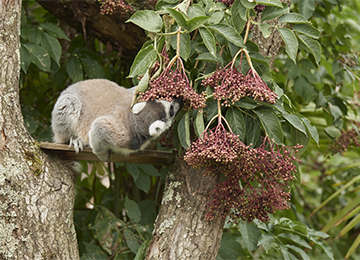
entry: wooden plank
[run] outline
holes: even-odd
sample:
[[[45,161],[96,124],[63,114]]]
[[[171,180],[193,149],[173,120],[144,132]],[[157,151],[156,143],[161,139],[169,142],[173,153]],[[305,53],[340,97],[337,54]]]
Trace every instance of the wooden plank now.
[[[136,163],[158,165],[168,165],[172,163],[174,158],[174,153],[165,151],[144,150],[146,151],[140,151],[130,155],[124,156],[123,154],[115,153],[110,155],[111,162],[128,163]],[[74,160],[78,161],[82,160],[89,161],[100,161],[98,157],[94,154],[93,154],[91,149],[87,147],[82,151],[76,154],[73,146],[70,146],[66,144],[49,143],[45,142],[40,142],[40,148],[44,150],[54,152],[61,160]]]

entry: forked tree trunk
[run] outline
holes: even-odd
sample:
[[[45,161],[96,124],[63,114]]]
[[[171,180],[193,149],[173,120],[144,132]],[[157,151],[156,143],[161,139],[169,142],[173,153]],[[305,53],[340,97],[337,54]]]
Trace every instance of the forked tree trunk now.
[[[25,128],[19,102],[19,65],[20,61],[19,48],[21,0],[0,0],[0,259],[79,259],[75,229],[73,223],[74,186],[71,171],[64,167],[62,163],[49,157],[41,151],[38,145],[30,136]]]
[[[146,259],[151,260],[189,260],[205,259],[207,260],[216,259],[220,245],[225,218],[219,216],[212,221],[204,220],[209,195],[212,191],[217,179],[203,176],[202,171],[194,169],[181,159],[177,158],[167,178],[167,182],[165,191],[163,195],[162,205],[156,221],[153,235],[153,239],[149,248],[148,254]]]

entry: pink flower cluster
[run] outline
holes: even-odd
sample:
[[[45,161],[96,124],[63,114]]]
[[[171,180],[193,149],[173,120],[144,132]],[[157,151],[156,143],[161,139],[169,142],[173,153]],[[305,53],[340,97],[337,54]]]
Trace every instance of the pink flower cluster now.
[[[125,15],[131,12],[132,10],[132,8],[128,5],[126,4],[124,0],[99,0],[100,5],[101,3],[100,9],[100,13],[103,15],[107,14],[110,15],[118,14]]]
[[[360,136],[356,130],[355,131],[354,127],[360,128],[360,122],[357,122],[353,121],[354,126],[353,128],[346,131],[342,129],[341,132],[341,136],[335,139],[334,143],[331,146],[331,150],[333,154],[346,152],[349,148],[354,148],[352,147],[360,148]]]
[[[270,89],[263,80],[257,73],[257,72],[250,69],[245,76],[240,72],[238,68],[232,68],[230,62],[227,66],[220,70],[215,72],[210,76],[206,78],[202,81],[202,85],[212,87],[215,91],[213,95],[215,99],[220,100],[226,100],[221,104],[224,106],[230,106],[241,99],[241,98],[246,96],[253,97],[254,100],[263,101],[267,102],[271,104],[275,104],[277,95]]]
[[[182,98],[185,110],[196,109],[200,109],[205,107],[206,96],[205,92],[199,94],[192,88],[186,75],[181,61],[182,60],[178,59],[177,68],[174,70],[168,67],[155,79],[150,81],[148,89],[143,93],[139,93],[139,100],[142,101],[154,100],[154,99],[170,101],[175,98]]]
[[[254,11],[258,14],[263,12],[266,7],[266,5],[263,5],[259,4],[255,6]]]
[[[218,215],[226,216],[230,214],[235,219],[240,219],[250,222],[256,218],[264,222],[269,220],[268,214],[274,213],[275,211],[289,208],[288,201],[290,200],[289,183],[294,178],[292,173],[296,171],[296,166],[292,163],[298,160],[295,155],[301,145],[297,145],[293,147],[278,146],[266,136],[263,140],[263,144],[255,148],[246,145],[239,140],[237,136],[232,133],[227,132],[221,123],[213,129],[204,132],[200,138],[190,146],[186,153],[184,158],[186,162],[196,168],[205,167],[204,174],[211,175],[219,175],[224,176],[224,180],[216,185],[211,200],[208,205],[208,211],[206,215],[206,219],[211,220]]]

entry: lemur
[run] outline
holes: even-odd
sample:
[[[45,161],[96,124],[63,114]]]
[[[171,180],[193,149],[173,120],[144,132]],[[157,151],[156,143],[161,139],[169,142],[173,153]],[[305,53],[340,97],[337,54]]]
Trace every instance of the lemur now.
[[[101,161],[110,161],[110,152],[119,152],[126,155],[143,149],[147,147],[151,140],[156,138],[171,126],[174,117],[181,107],[181,99],[175,99],[170,102],[162,100],[158,100],[136,103],[131,110],[131,105],[134,93],[134,88],[128,89],[122,87],[113,82],[103,79],[93,79],[79,82],[72,85],[62,92],[56,103],[52,112],[52,122],[53,138],[55,143],[69,143],[69,145],[74,145],[75,152],[81,151],[83,147],[88,145]]]

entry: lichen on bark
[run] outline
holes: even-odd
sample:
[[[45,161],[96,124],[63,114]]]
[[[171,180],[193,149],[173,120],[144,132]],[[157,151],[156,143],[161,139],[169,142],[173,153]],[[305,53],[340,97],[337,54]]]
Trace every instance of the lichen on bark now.
[[[25,127],[19,101],[19,71],[20,65],[19,46],[21,1],[17,0],[9,1],[0,0],[0,105],[0,259],[42,259],[46,258],[67,259],[79,259],[75,229],[73,223],[74,186],[72,172],[68,169],[57,159],[51,157],[44,153],[30,136]]]

